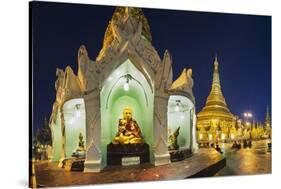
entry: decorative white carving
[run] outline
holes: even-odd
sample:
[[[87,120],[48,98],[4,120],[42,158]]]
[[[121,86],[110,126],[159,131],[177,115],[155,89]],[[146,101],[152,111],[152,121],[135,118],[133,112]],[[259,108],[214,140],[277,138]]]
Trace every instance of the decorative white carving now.
[[[187,96],[191,97],[193,102],[194,102],[194,98],[192,89],[193,87],[192,70],[193,69],[184,69],[181,74],[172,84],[172,85],[169,90],[172,91],[182,92],[187,94]]]
[[[119,7],[118,11],[114,14],[110,22],[106,31],[102,49],[94,62],[89,58],[87,50],[85,46],[81,45],[77,52],[78,70],[77,77],[69,66],[64,71],[60,69],[56,70],[57,79],[55,84],[56,92],[56,100],[53,105],[53,111],[50,119],[50,123],[55,122],[58,112],[66,101],[73,98],[84,98],[86,115],[86,151],[85,172],[97,172],[102,169],[101,164],[101,123],[100,100],[100,94],[104,82],[111,73],[122,63],[129,59],[145,77],[151,87],[154,97],[154,115],[153,144],[152,144],[154,164],[159,165],[170,163],[170,158],[167,145],[167,109],[169,94],[170,90],[178,90],[189,94],[193,98],[192,88],[193,84],[192,75],[192,69],[184,70],[180,77],[173,83],[172,59],[170,54],[166,49],[162,62],[157,52],[151,43],[151,36],[149,27],[146,19],[143,14],[132,8],[124,8],[125,10]]]

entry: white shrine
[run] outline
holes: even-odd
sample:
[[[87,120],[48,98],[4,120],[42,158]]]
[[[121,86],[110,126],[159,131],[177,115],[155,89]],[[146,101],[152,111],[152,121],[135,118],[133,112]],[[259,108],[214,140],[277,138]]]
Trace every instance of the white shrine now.
[[[196,130],[195,100],[192,92],[193,82],[191,69],[184,69],[178,79],[173,81],[172,61],[170,53],[166,50],[162,60],[152,44],[152,39],[148,22],[140,8],[117,7],[105,32],[103,46],[95,60],[91,60],[84,45],[78,49],[78,71],[76,75],[69,65],[64,70],[56,69],[57,80],[55,86],[57,92],[50,121],[53,140],[53,154],[52,161],[61,162],[72,155],[73,151],[77,149],[80,133],[84,136],[86,155],[84,172],[98,172],[108,165],[107,158],[107,145],[113,141],[118,129],[118,121],[122,116],[123,107],[130,107],[133,112],[132,116],[139,126],[144,140],[149,147],[149,162],[156,166],[167,164],[171,163],[168,147],[168,137],[179,127],[178,143],[179,149],[188,149],[193,152],[197,149]]]

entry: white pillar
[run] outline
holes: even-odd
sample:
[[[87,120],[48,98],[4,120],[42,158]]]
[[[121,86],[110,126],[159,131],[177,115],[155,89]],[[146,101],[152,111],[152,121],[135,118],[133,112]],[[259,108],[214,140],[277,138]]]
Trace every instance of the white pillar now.
[[[101,168],[101,160],[102,156],[101,151],[101,133],[100,102],[100,94],[98,90],[95,90],[89,94],[84,96],[85,105],[86,117],[86,159],[84,165],[84,172],[100,172]]]
[[[59,106],[56,111],[57,113],[57,114],[53,116],[56,116],[56,119],[51,121],[51,127],[50,125],[52,137],[52,145],[53,143],[52,150],[52,156],[51,160],[52,162],[56,162],[60,160],[62,148],[62,137],[61,120]],[[54,113],[55,112],[51,113],[54,114]]]
[[[61,128],[62,134],[62,145],[61,158],[60,158],[58,167],[62,167],[63,166],[63,162],[66,156],[65,149],[66,142],[65,129],[65,122],[64,117],[63,106],[61,106],[59,107],[60,113]]]
[[[168,103],[169,95],[164,93],[156,92],[154,100],[154,124],[153,137],[154,135],[153,142],[153,149],[154,165],[157,166],[171,163],[170,159],[170,155],[168,151],[168,147],[167,142],[168,138],[167,133],[168,130],[167,125],[167,117]]]
[[[195,112],[196,112],[195,109],[195,108],[194,106],[191,110],[191,116],[194,117],[190,120],[192,120],[191,124],[193,125],[191,125],[192,131],[192,152],[196,152],[198,149],[198,143],[196,133],[197,133],[196,130],[196,126],[197,120]]]

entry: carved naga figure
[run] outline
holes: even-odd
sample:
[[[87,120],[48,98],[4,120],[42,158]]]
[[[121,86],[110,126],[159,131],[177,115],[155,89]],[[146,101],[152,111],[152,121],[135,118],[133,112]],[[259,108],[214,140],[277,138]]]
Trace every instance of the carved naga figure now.
[[[175,133],[173,133],[169,136],[168,143],[168,150],[178,150],[179,148],[179,146],[177,140],[179,133],[180,127],[179,127],[173,132]]]

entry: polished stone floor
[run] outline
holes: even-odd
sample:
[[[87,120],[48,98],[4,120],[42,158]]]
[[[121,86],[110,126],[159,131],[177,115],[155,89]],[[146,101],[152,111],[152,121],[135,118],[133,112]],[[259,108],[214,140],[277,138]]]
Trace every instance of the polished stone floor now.
[[[114,166],[108,167],[99,173],[70,172],[57,167],[57,164],[51,163],[44,163],[42,164],[38,163],[36,167],[36,178],[38,186],[59,186],[91,184],[113,183],[120,182],[145,181],[161,180],[180,179],[194,177],[209,176],[213,175],[218,176],[243,175],[262,174],[271,173],[271,152],[268,152],[267,141],[263,141],[253,141],[252,148],[241,149],[237,150],[231,149],[231,144],[225,144],[222,146],[223,150],[223,155],[222,155],[211,148],[206,148],[200,149],[198,153],[195,154],[191,157],[183,161],[181,161],[162,166],[155,167],[150,164],[145,164],[137,166],[122,167]]]
[[[215,174],[220,169],[225,166],[225,158],[219,153],[213,149],[209,148],[207,149],[201,149],[191,157],[181,161],[171,163],[171,164],[159,166],[156,167],[150,164],[144,164],[137,166],[130,166],[126,167],[116,166],[107,167],[99,173],[91,173],[75,172],[67,171],[63,169],[57,167],[57,164],[51,163],[37,164],[35,169],[36,175],[37,185],[44,187],[45,186],[63,186],[72,185],[95,184],[112,183],[121,182],[144,181],[149,181],[178,179],[182,179],[190,177],[207,176],[211,176]]]
[[[268,148],[267,145],[268,141],[267,140],[263,140],[261,141],[253,141],[252,144],[252,148],[248,148],[244,149],[242,148],[238,150],[231,149],[231,144],[225,144],[225,145],[221,147],[225,149],[223,154],[226,158],[226,166],[218,172],[215,176],[220,176],[241,175],[264,174],[272,173],[271,172],[272,161],[271,156],[272,158],[271,152],[268,152]]]

